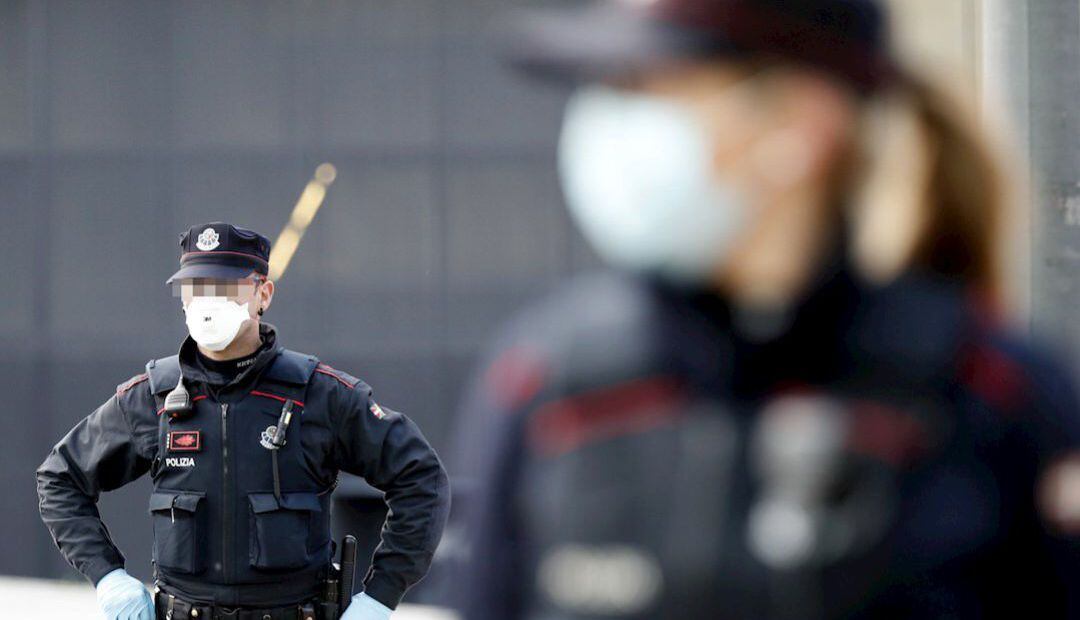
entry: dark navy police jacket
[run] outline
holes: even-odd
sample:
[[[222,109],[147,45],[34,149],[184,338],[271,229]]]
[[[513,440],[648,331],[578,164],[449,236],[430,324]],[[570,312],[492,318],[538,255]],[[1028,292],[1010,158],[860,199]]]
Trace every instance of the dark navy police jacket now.
[[[476,482],[477,496],[466,503],[471,554],[457,587],[467,620],[718,619],[1080,617],[1080,553],[1076,539],[1049,528],[1036,500],[1041,474],[1080,448],[1080,408],[1070,379],[1061,367],[987,320],[960,285],[928,274],[910,274],[884,288],[870,287],[834,265],[788,316],[766,316],[732,308],[713,295],[614,274],[583,278],[524,314],[495,347],[466,408],[461,459]]]
[[[294,604],[317,594],[334,549],[330,530],[331,496],[339,470],[359,475],[384,493],[390,513],[364,585],[369,595],[393,609],[408,588],[425,575],[444,527],[449,505],[449,482],[438,457],[414,423],[402,414],[377,405],[367,384],[316,359],[278,346],[273,326],[260,325],[264,346],[253,362],[228,384],[212,392],[196,359],[196,344],[188,337],[177,356],[150,361],[145,372],[118,386],[116,394],[74,427],[54,448],[37,470],[41,514],[63,556],[93,583],[125,562],[95,507],[98,495],[150,473],[154,487],[149,503],[155,539],[152,557],[160,587],[186,599],[229,606],[266,606]],[[267,435],[277,423],[285,401],[292,401],[293,415],[279,454],[280,502],[275,492]],[[192,416],[171,420],[161,413],[164,396],[176,386],[181,368],[195,408]]]

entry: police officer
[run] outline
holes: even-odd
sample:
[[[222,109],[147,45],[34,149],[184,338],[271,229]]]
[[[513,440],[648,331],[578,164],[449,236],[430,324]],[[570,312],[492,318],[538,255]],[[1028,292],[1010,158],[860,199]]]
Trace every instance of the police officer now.
[[[143,372],[117,386],[117,392],[60,440],[37,470],[40,513],[66,560],[96,586],[99,604],[109,620],[157,618],[323,618],[326,607],[319,605],[334,549],[330,532],[331,495],[340,469],[360,476],[384,492],[390,511],[363,588],[341,617],[350,620],[387,619],[407,589],[425,575],[441,535],[449,506],[449,487],[442,464],[415,424],[405,416],[375,402],[368,384],[309,355],[283,348],[274,327],[260,320],[272,301],[275,284],[267,278],[270,243],[265,236],[226,223],[214,222],[194,227],[180,236],[180,269],[167,281],[181,299],[190,334],[176,355],[150,361]],[[141,583],[124,572],[125,558],[113,542],[95,504],[101,492],[119,488],[149,472],[154,482],[148,510],[153,521],[154,602]]]
[[[615,271],[581,278],[519,317],[495,345],[463,414],[462,452],[479,493],[467,505],[471,560],[459,586],[466,619],[907,618],[1078,617],[1080,505],[1076,495],[1080,418],[1075,392],[1063,368],[1011,335],[991,312],[999,287],[994,257],[1004,191],[986,150],[939,95],[892,60],[885,41],[883,15],[871,0],[612,0],[581,8],[540,10],[516,21],[510,39],[515,62],[537,74],[574,83],[559,142],[559,170],[569,210],[586,238]]]

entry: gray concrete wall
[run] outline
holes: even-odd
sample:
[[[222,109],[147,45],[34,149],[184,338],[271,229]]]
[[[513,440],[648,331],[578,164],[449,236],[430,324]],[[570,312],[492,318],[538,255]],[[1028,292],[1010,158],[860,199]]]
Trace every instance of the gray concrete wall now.
[[[1016,233],[1026,236],[1027,252],[1021,255],[1019,268],[1025,269],[1029,285],[1027,303],[1032,329],[1074,358],[1080,348],[1080,323],[1075,319],[1080,287],[1080,116],[1076,105],[1080,92],[1080,3],[1075,0],[985,0],[984,55],[984,90],[988,99],[1002,101],[1009,124],[1014,130],[1014,157],[1028,181],[1023,201],[1029,208],[1027,220],[1018,222]]]

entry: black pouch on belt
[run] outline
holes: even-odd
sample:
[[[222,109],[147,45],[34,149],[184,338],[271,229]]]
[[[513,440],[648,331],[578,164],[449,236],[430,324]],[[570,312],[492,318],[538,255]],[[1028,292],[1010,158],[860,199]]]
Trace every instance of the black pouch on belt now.
[[[159,620],[210,620],[210,607],[194,605],[164,592],[158,592],[155,596],[155,617]]]

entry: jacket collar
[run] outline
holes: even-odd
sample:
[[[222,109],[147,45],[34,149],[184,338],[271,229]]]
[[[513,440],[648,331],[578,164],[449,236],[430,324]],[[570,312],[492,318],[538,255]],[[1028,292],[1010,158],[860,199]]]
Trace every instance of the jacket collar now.
[[[245,388],[253,385],[262,374],[265,369],[280,355],[285,348],[277,343],[276,327],[268,323],[260,322],[259,327],[259,335],[263,344],[253,363],[236,376],[231,382],[220,388],[220,391]],[[197,345],[189,334],[181,345],[178,356],[184,379],[189,384],[196,383],[207,385],[208,378],[196,358],[198,353]]]
[[[826,270],[802,301],[794,306],[790,326],[781,337],[767,341],[748,339],[735,328],[730,305],[711,293],[677,294],[660,288],[671,329],[660,335],[669,359],[675,360],[701,389],[755,399],[785,387],[832,385],[869,381],[880,385],[922,385],[948,375],[970,324],[962,283],[913,269],[885,286],[873,286],[860,279],[843,263]]]

